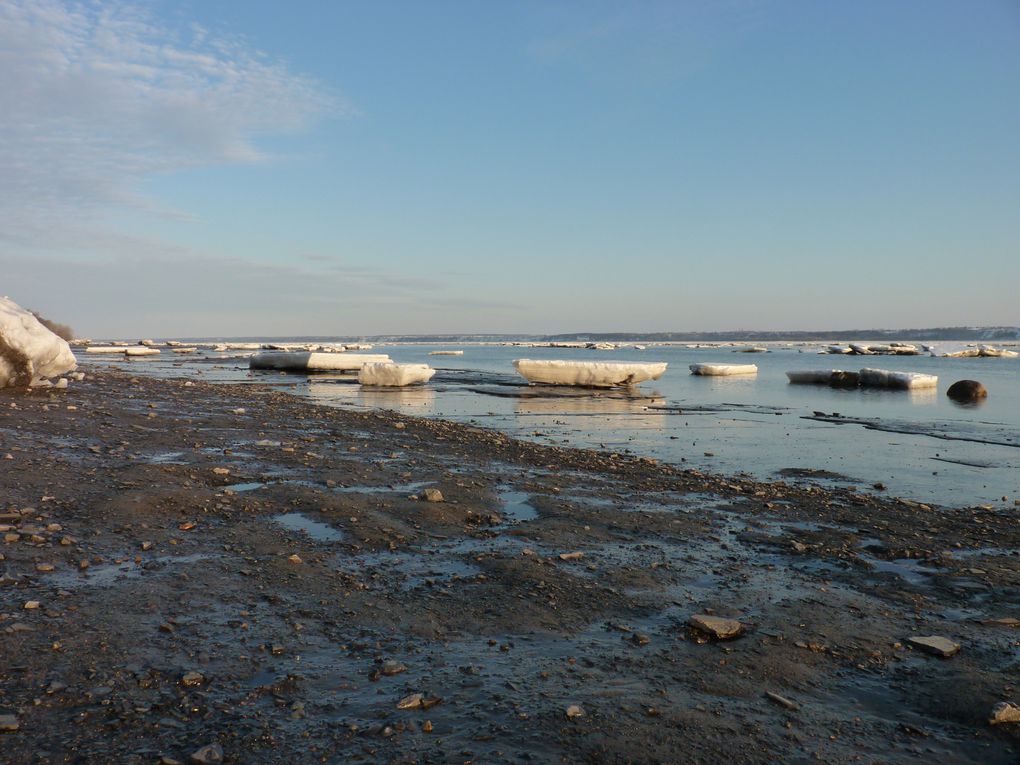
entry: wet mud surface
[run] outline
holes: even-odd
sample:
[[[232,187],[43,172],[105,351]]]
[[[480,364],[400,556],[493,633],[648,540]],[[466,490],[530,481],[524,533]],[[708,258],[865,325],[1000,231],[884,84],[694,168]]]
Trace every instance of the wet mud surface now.
[[[1020,699],[1020,508],[951,508],[861,493],[832,473],[793,470],[776,482],[713,475],[625,455],[540,445],[462,424],[315,406],[270,388],[158,380],[110,370],[60,392],[0,392],[0,642],[0,759],[9,763],[184,762],[204,745],[219,744],[226,763],[609,763],[908,762],[1013,763],[1020,752],[1020,724],[988,724],[995,703]],[[718,642],[686,625],[694,613],[739,619],[743,635]],[[907,637],[943,635],[962,647],[951,659],[909,648]]]

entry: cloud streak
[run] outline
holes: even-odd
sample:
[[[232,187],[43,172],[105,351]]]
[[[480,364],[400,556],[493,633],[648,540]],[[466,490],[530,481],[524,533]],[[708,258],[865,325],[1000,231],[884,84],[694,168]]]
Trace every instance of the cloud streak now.
[[[207,165],[260,162],[267,158],[255,143],[261,137],[298,131],[323,115],[345,111],[343,105],[313,80],[291,73],[285,65],[252,48],[245,40],[213,36],[198,26],[173,31],[158,24],[140,7],[117,3],[68,4],[57,0],[3,0],[0,11],[0,243],[33,248],[100,248],[117,236],[109,218],[126,210],[162,216],[182,217],[136,191],[140,181],[154,174]]]

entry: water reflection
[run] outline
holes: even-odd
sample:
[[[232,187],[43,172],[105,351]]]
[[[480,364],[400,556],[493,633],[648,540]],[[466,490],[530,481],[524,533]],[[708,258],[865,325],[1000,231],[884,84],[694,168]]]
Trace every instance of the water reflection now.
[[[332,382],[322,381],[310,381],[307,387],[307,394],[314,402],[334,406],[343,404],[362,407],[388,409],[408,414],[421,415],[435,414],[435,392],[430,386],[411,386],[403,388],[374,388],[333,380]]]

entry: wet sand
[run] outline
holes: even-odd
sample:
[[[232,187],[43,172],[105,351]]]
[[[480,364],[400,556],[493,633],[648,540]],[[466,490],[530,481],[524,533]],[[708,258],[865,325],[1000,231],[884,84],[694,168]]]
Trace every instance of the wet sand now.
[[[0,760],[12,763],[183,763],[204,746],[217,744],[226,763],[606,763],[911,762],[1012,763],[1020,753],[1020,724],[987,722],[998,701],[1020,702],[1020,508],[948,508],[814,485],[799,475],[770,484],[739,476],[716,476],[625,455],[540,445],[455,423],[319,407],[266,387],[164,381],[104,370],[65,391],[0,391],[0,473],[3,482],[0,559]],[[695,613],[739,619],[745,630],[736,640],[716,641],[686,624]],[[950,659],[909,647],[908,637],[942,635],[962,646]]]

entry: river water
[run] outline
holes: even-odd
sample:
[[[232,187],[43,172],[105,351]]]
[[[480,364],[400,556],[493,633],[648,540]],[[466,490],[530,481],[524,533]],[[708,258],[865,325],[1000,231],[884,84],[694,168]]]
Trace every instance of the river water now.
[[[296,375],[248,371],[246,352],[205,350],[183,357],[164,350],[159,356],[131,359],[78,355],[85,365],[112,365],[155,376],[190,377],[212,381],[269,383],[328,406],[390,409],[419,416],[446,418],[498,429],[515,436],[558,445],[588,447],[653,457],[680,465],[727,474],[745,473],[758,478],[850,486],[944,506],[1013,505],[1020,496],[1020,359],[818,355],[816,344],[768,344],[769,352],[744,355],[727,346],[705,347],[666,345],[598,351],[584,349],[453,343],[449,344],[377,344],[372,353],[388,353],[395,362],[427,362],[439,371],[428,386],[404,389],[364,389],[349,377],[334,375]],[[510,365],[514,358],[642,361],[666,361],[670,367],[662,378],[625,392],[527,386]],[[825,369],[858,370],[865,367],[939,375],[939,388],[916,391],[834,389],[824,386],[789,385],[786,370]],[[689,375],[689,363],[755,363],[760,371],[753,377],[704,377]],[[958,379],[979,379],[990,393],[979,405],[956,405],[944,392]],[[463,356],[430,356],[435,350],[462,350]]]

